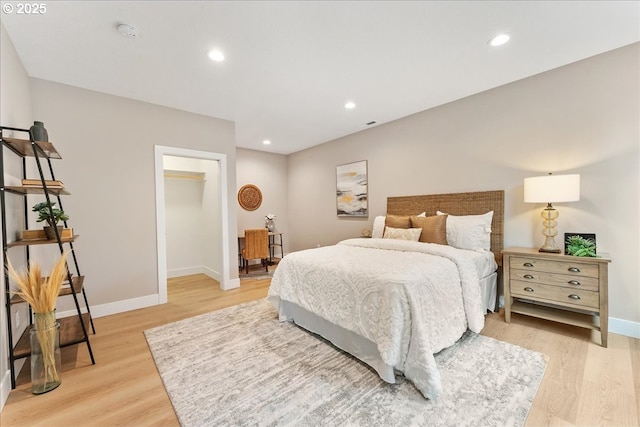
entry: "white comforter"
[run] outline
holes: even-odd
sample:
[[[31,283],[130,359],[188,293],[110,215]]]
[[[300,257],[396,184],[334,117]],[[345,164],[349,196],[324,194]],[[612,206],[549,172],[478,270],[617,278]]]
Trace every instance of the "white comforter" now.
[[[477,333],[484,327],[484,319],[478,274],[468,254],[449,246],[387,239],[350,239],[333,246],[296,252],[287,255],[280,263],[274,274],[268,296],[292,302],[325,319],[376,343],[382,359],[385,363],[403,372],[406,378],[410,379],[426,398],[434,399],[440,394],[442,386],[433,355],[441,350],[454,344],[468,328]]]

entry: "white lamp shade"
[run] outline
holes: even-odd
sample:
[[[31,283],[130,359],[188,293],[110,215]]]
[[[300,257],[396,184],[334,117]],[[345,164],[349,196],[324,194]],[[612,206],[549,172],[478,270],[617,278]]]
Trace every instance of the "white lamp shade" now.
[[[535,177],[525,178],[524,183],[524,201],[527,203],[542,203],[571,202],[580,200],[580,174],[568,174],[566,175],[550,175]]]

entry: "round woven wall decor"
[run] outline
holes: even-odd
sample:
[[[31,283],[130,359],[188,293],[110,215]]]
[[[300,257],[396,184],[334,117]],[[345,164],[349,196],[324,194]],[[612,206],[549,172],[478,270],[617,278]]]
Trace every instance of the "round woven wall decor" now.
[[[242,186],[238,193],[238,201],[241,207],[248,211],[252,211],[257,209],[261,205],[262,201],[262,194],[259,188],[251,183],[246,185]]]

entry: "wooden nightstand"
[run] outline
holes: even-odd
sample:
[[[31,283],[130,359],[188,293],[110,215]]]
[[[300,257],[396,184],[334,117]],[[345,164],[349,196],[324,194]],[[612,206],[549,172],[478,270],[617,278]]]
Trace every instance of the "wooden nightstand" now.
[[[505,314],[505,322],[510,323],[512,313],[517,313],[600,331],[602,347],[607,347],[608,325],[608,263],[612,261],[605,257],[577,257],[559,254],[543,253],[531,248],[508,248],[503,251]]]

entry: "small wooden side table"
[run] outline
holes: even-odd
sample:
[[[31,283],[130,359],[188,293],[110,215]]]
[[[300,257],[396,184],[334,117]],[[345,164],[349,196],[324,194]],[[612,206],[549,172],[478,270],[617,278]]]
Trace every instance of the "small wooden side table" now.
[[[508,248],[502,251],[505,284],[504,288],[505,306],[505,322],[510,323],[512,313],[517,313],[600,331],[602,347],[607,347],[608,327],[608,265],[611,261],[607,256],[589,257],[578,257],[560,254],[544,253],[532,248]]]

